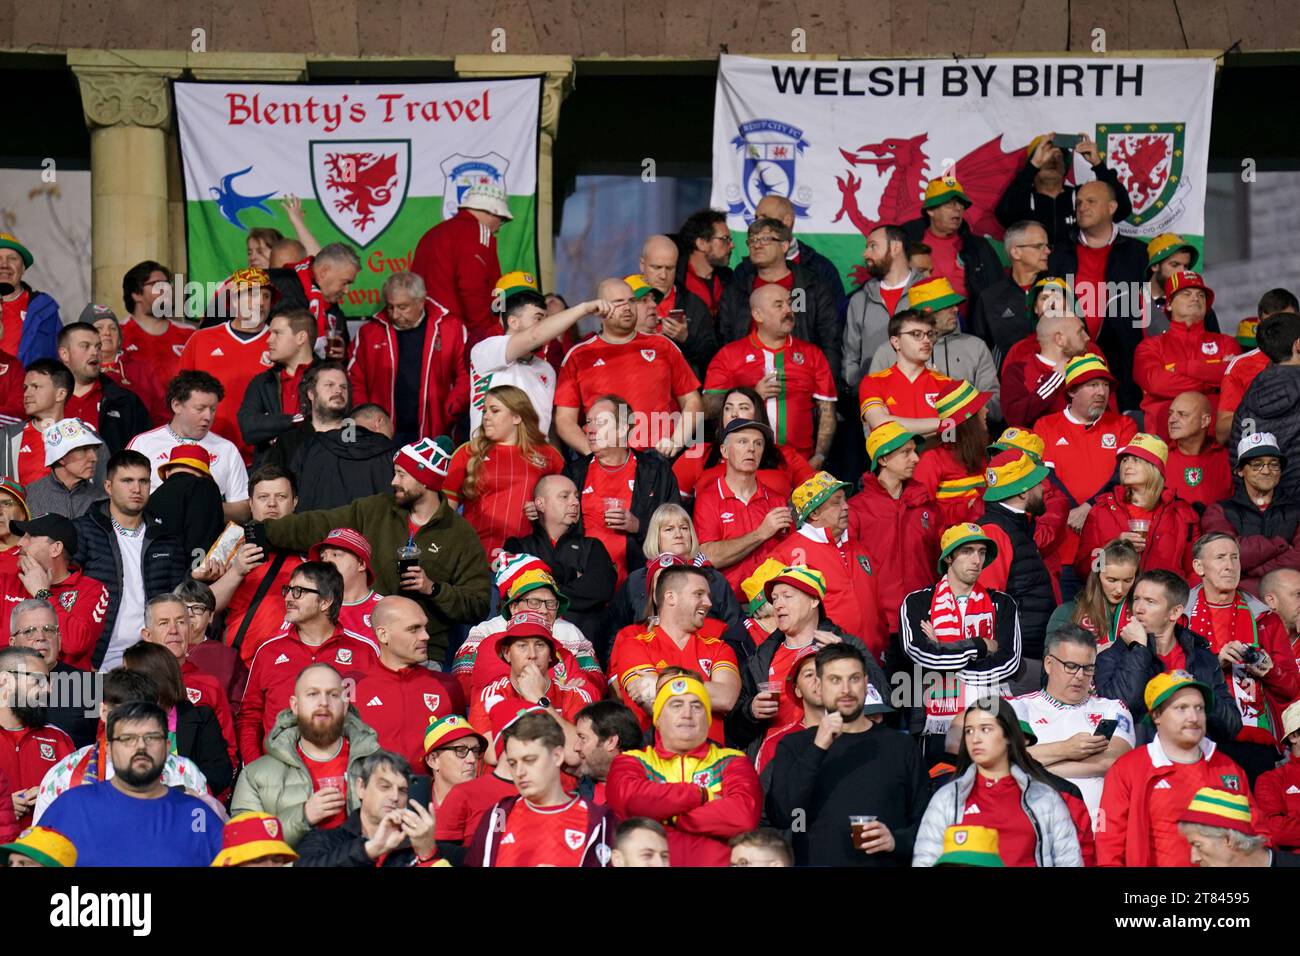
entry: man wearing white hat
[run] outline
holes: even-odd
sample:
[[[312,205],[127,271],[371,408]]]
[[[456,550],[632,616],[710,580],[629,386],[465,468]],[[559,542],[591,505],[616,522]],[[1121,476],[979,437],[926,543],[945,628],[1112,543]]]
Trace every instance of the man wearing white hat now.
[[[100,458],[105,452],[100,436],[78,418],[62,418],[44,430],[45,464],[50,470],[45,476],[31,484],[27,491],[28,506],[34,514],[51,513],[74,519],[85,513],[93,503],[107,498],[101,482],[96,480]]]
[[[486,337],[500,334],[499,322],[492,312],[492,289],[502,271],[498,257],[496,234],[512,217],[504,184],[476,183],[465,192],[454,215],[428,230],[417,245],[410,269],[424,280],[428,296],[442,304],[466,325],[469,335],[467,349]]]

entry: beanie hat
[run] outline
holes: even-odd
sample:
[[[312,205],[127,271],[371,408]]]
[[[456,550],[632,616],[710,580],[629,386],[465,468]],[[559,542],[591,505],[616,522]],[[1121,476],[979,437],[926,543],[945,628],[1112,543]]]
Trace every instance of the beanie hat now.
[[[997,502],[1025,493],[1044,481],[1050,474],[1049,469],[1038,460],[1019,448],[1001,452],[990,461],[985,473],[986,487],[983,497],[987,502]]]
[[[451,458],[453,451],[450,439],[445,436],[440,436],[434,440],[426,437],[415,443],[404,445],[394,457],[394,465],[403,469],[427,488],[436,491],[441,491],[448,473]]]
[[[962,202],[964,206],[969,207],[974,203],[964,192],[959,182],[953,176],[943,176],[930,181],[927,185],[922,205],[922,209],[929,209],[943,204],[954,198]]]
[[[941,553],[936,567],[940,575],[946,573],[944,559],[962,546],[971,543],[981,543],[986,545],[986,564],[995,558],[998,552],[996,542],[987,535],[981,526],[972,522],[966,522],[948,528],[941,537]]]
[[[816,510],[839,490],[852,491],[852,486],[845,482],[840,481],[826,471],[820,471],[799,485],[792,493],[791,500],[801,523],[807,521],[811,514]]]
[[[1119,449],[1116,454],[1117,460],[1127,455],[1131,455],[1154,465],[1163,478],[1168,456],[1168,446],[1164,441],[1153,435],[1145,433],[1137,433],[1132,437],[1127,445]]]
[[[657,725],[663,709],[671,698],[680,696],[693,695],[703,704],[707,722],[712,723],[711,701],[707,689],[701,681],[685,675],[679,675],[668,680],[658,690],[653,705],[653,723]]]
[[[1188,807],[1178,818],[1178,822],[1195,824],[1232,830],[1251,836],[1257,835],[1257,831],[1252,822],[1252,814],[1249,799],[1244,793],[1226,791],[1208,787],[1203,787],[1197,791]]]
[[[514,554],[503,550],[493,561],[491,566],[495,576],[494,580],[501,598],[506,598],[515,579],[527,571],[538,570],[551,574],[551,567],[539,558],[529,554]]]

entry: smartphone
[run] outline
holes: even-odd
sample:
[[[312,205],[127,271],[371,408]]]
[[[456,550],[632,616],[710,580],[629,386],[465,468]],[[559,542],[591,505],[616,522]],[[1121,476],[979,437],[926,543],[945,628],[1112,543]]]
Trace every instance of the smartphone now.
[[[410,781],[408,793],[409,800],[415,801],[427,809],[432,801],[433,793],[433,781],[431,776],[425,775],[413,775]]]
[[[669,310],[668,317],[676,321],[685,321],[685,313],[683,309],[676,308]]]
[[[1053,144],[1064,149],[1072,149],[1076,147],[1082,138],[1080,134],[1068,134],[1056,133],[1053,138]]]
[[[1109,741],[1112,737],[1118,725],[1117,719],[1106,719],[1099,722],[1094,731],[1094,735],[1104,737]]]

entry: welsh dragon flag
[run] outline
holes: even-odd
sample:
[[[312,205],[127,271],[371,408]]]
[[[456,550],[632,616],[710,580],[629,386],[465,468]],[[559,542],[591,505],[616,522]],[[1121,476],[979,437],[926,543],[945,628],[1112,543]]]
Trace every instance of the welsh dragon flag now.
[[[367,316],[379,307],[379,291],[389,273],[408,270],[417,242],[430,227],[455,214],[460,197],[474,183],[489,182],[505,186],[514,218],[497,235],[502,270],[536,271],[537,156],[540,78],[389,85],[176,83],[175,90],[185,188],[189,279],[218,284],[245,263],[248,229],[270,226],[291,237],[294,231],[281,202],[289,193],[300,197],[307,226],[322,245],[343,240],[359,252],[364,266],[342,307],[350,315]]]

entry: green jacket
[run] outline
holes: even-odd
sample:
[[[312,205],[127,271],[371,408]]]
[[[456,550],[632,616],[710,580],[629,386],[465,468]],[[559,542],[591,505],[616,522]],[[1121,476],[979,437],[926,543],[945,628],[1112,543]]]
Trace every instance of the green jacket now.
[[[415,535],[415,543],[421,549],[420,564],[428,578],[440,586],[435,597],[420,597],[420,602],[429,618],[430,658],[439,661],[448,648],[448,634],[454,623],[476,624],[487,618],[492,577],[482,543],[472,526],[442,500],[438,513]],[[322,540],[332,528],[350,527],[362,534],[371,544],[376,592],[389,595],[398,593],[397,552],[408,540],[409,511],[397,505],[390,493],[361,498],[339,508],[301,513],[265,522],[267,540],[277,547],[301,551]]]
[[[283,825],[285,842],[294,847],[312,828],[305,817],[305,805],[313,792],[311,777],[297,749],[301,736],[296,717],[292,710],[287,708],[278,715],[275,725],[267,736],[265,755],[245,766],[238,779],[232,799],[231,817],[247,812],[261,812],[276,815]],[[349,745],[347,807],[349,814],[361,805],[351,779],[357,761],[380,750],[376,732],[362,721],[355,708],[349,704],[342,733]]]

